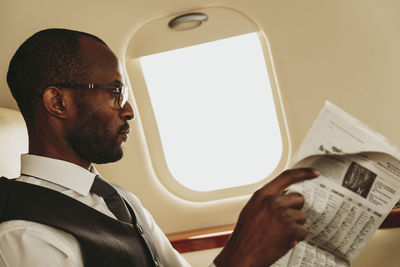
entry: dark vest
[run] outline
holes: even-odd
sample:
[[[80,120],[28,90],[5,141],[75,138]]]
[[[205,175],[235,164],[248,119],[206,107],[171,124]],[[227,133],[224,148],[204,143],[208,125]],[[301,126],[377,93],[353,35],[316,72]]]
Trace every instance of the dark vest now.
[[[119,191],[125,199],[133,219],[133,225],[116,220],[74,199],[56,191],[42,187],[1,177],[0,182],[0,222],[12,220],[26,220],[48,225],[57,228],[73,235],[79,242],[85,267],[116,266],[120,267],[143,266],[161,266],[155,247],[143,224],[144,215],[139,207],[140,203],[132,197],[130,198],[126,193]]]

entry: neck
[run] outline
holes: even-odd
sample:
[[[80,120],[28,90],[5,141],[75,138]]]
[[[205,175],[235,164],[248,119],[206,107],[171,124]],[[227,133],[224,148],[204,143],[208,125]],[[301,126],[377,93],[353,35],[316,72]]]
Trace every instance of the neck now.
[[[64,136],[66,125],[67,123],[65,119],[51,115],[43,106],[39,105],[35,112],[34,117],[40,119],[28,121],[27,126],[29,141],[29,153],[40,156],[66,161],[77,165],[85,169],[89,170],[91,164],[92,163],[79,157],[77,153],[71,148]]]
[[[61,140],[54,137],[53,138],[49,137],[45,138],[35,138],[33,135],[29,134],[29,153],[32,154],[52,158],[70,162],[88,170],[90,169],[91,162],[81,159],[71,147],[70,147],[65,140]],[[59,140],[56,142],[50,140],[52,140]]]

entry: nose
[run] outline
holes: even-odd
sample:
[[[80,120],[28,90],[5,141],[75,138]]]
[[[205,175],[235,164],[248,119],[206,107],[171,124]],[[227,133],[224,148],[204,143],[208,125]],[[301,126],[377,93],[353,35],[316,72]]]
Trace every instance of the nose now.
[[[129,102],[126,102],[124,106],[121,110],[120,115],[121,119],[126,120],[124,121],[131,120],[134,118],[134,112],[132,107]]]

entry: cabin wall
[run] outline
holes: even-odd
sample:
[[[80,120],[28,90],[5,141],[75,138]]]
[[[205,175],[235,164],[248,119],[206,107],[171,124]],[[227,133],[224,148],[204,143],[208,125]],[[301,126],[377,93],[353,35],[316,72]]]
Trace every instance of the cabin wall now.
[[[331,1],[309,0],[276,1],[272,0],[245,1],[241,0],[170,1],[154,0],[145,1],[131,0],[100,1],[92,0],[51,1],[47,0],[28,1],[18,0],[1,0],[0,5],[0,44],[2,49],[0,53],[0,107],[18,109],[9,92],[5,79],[9,61],[16,49],[28,36],[41,29],[52,27],[63,27],[90,32],[105,40],[120,58],[124,58],[129,41],[142,24],[152,20],[207,6],[220,6],[232,8],[249,16],[265,34],[269,41],[275,73],[278,83],[288,127],[291,152],[295,152],[325,100],[329,100],[355,116],[386,136],[396,144],[400,144],[400,129],[397,120],[399,110],[397,102],[400,97],[400,48],[400,2],[395,0],[376,1],[372,0],[343,0]],[[133,131],[126,145],[126,156],[118,163],[98,166],[99,171],[111,181],[124,186],[138,196],[166,233],[171,233],[234,223],[249,194],[234,198],[205,202],[195,202],[182,199],[169,192],[159,181],[154,172],[146,145],[139,110],[132,124]],[[187,255],[194,258],[206,252],[211,259],[216,250]],[[154,42],[159,38],[168,38],[168,36],[154,36]],[[134,85],[136,77],[129,77]],[[136,99],[130,98],[134,108]],[[219,21],[225,23],[222,16]]]
[[[337,1],[328,3],[317,1],[279,1],[266,1],[249,6],[244,3],[231,1],[221,3],[244,13],[255,21],[268,38],[288,126],[292,153],[296,150],[312,122],[317,115],[325,100],[329,100],[346,110],[385,135],[395,143],[400,143],[399,127],[394,123],[397,113],[397,102],[399,92],[400,76],[396,74],[400,66],[399,51],[400,38],[397,13],[400,9],[398,2],[378,3],[374,1]],[[137,194],[149,209],[167,233],[234,223],[248,196],[216,201],[196,203],[177,198],[163,187],[154,174],[140,125],[140,110],[139,118],[135,123],[134,139],[128,143],[126,157],[119,164],[130,168],[121,167],[123,176],[114,179],[112,167],[105,166],[100,168],[116,181],[125,185]],[[131,175],[133,169],[135,178],[125,179]],[[168,38],[168,36],[158,36],[158,38]],[[136,176],[140,177],[140,182],[137,181]],[[180,218],[178,223],[174,218]]]

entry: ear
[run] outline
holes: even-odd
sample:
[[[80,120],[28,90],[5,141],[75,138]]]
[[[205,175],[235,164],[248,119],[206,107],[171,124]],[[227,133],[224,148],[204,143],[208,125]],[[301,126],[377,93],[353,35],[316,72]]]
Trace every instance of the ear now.
[[[61,118],[65,118],[67,115],[66,109],[67,105],[66,100],[66,94],[60,89],[56,87],[52,86],[46,88],[43,94],[43,103],[46,110],[52,115]]]

